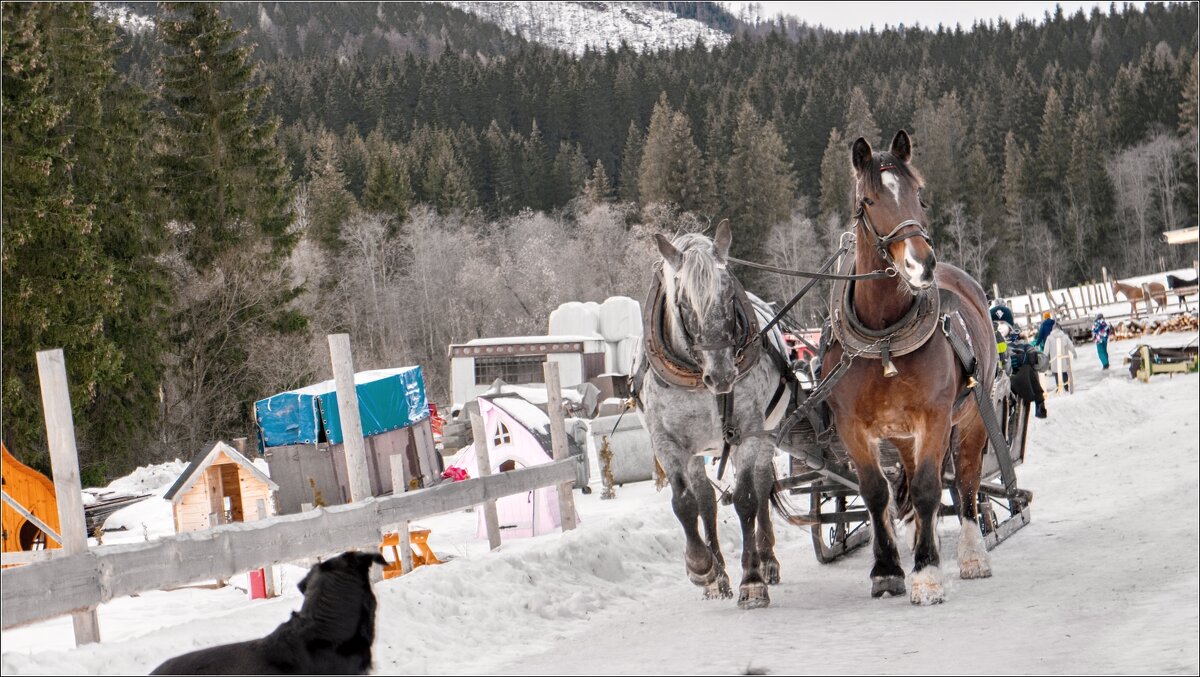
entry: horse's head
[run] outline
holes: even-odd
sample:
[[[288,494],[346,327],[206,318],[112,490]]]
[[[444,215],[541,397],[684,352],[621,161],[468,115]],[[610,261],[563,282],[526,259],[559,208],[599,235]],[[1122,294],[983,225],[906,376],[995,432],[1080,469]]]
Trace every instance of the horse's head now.
[[[912,152],[911,140],[903,129],[895,135],[888,152],[874,153],[869,143],[861,137],[854,142],[851,151],[855,180],[855,198],[867,243],[873,246],[886,263],[894,268],[913,294],[932,285],[936,259],[927,230],[926,210],[920,196],[923,180],[910,164]]]
[[[722,221],[713,240],[697,233],[684,233],[671,242],[657,233],[654,239],[663,258],[662,279],[670,315],[690,356],[700,368],[704,385],[716,395],[731,392],[737,376],[736,361],[744,330],[744,319],[739,319],[736,298],[736,282],[725,266],[732,239],[728,221]]]

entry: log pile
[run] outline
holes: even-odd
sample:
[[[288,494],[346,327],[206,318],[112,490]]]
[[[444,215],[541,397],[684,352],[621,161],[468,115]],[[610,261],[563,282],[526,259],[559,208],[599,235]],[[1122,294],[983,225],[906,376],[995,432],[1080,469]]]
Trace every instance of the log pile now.
[[[1114,339],[1121,340],[1140,337],[1146,335],[1154,335],[1173,332],[1196,332],[1200,326],[1200,321],[1195,313],[1186,312],[1174,314],[1165,318],[1157,317],[1123,320],[1114,326]]]

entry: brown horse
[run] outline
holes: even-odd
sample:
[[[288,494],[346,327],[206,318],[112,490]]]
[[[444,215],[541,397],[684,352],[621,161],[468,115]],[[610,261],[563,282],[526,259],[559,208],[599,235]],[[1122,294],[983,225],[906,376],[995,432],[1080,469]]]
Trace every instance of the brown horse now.
[[[1131,315],[1138,316],[1138,304],[1144,302],[1145,292],[1141,287],[1122,283],[1117,280],[1112,283],[1114,295],[1118,293],[1123,294],[1131,305]],[[1166,287],[1162,284],[1157,282],[1151,282],[1146,285],[1149,289],[1151,297],[1160,311],[1167,303]]]
[[[991,575],[990,563],[978,523],[977,500],[986,432],[974,398],[965,395],[969,381],[943,331],[936,331],[913,351],[891,358],[899,373],[886,377],[879,359],[854,358],[828,397],[836,429],[856,468],[860,490],[871,517],[875,562],[871,572],[873,597],[905,593],[905,577],[895,540],[889,506],[889,483],[881,469],[878,456],[881,441],[888,440],[899,450],[903,473],[895,490],[902,509],[910,512],[915,524],[914,561],[909,599],[915,604],[934,604],[944,601],[936,528],[941,501],[943,468],[953,445],[961,523],[958,557],[961,578],[983,578]],[[997,361],[993,335],[981,286],[959,268],[943,263],[938,266],[927,230],[927,216],[919,192],[924,183],[911,164],[911,138],[902,129],[893,139],[889,152],[874,153],[865,139],[859,137],[850,150],[859,212],[856,219],[855,272],[860,273],[891,268],[895,276],[854,282],[844,314],[856,314],[860,325],[877,332],[897,326],[908,316],[919,295],[942,290],[952,292],[943,309],[957,301],[958,313],[976,351],[978,387],[990,394]],[[825,375],[846,355],[847,347],[833,342],[822,363]]]

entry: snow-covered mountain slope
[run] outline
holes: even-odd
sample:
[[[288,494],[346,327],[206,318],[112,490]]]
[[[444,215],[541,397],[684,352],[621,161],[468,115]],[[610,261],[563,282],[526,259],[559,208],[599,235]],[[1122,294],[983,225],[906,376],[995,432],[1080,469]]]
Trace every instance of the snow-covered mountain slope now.
[[[115,23],[122,28],[131,33],[139,33],[153,29],[155,25],[153,19],[130,9],[129,7],[102,2],[93,2],[93,14]]]
[[[478,16],[526,39],[579,55],[589,48],[602,50],[608,47],[617,48],[623,40],[638,51],[654,51],[659,49],[692,46],[698,38],[709,48],[728,43],[731,36],[693,19],[682,18],[670,12],[633,2],[537,2],[525,1],[479,2],[450,1],[446,4]]]

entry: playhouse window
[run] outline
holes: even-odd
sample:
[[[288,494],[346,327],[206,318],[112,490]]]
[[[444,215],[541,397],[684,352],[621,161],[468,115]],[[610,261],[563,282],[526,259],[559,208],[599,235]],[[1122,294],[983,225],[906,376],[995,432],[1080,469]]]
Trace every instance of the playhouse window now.
[[[510,432],[503,422],[499,422],[495,437],[493,441],[495,446],[499,446],[504,444],[508,444],[512,442],[512,437]]]
[[[500,379],[507,383],[514,384],[540,383],[543,379],[543,371],[542,366],[545,356],[493,356],[493,357],[475,357],[475,385],[491,385],[496,379]]]

